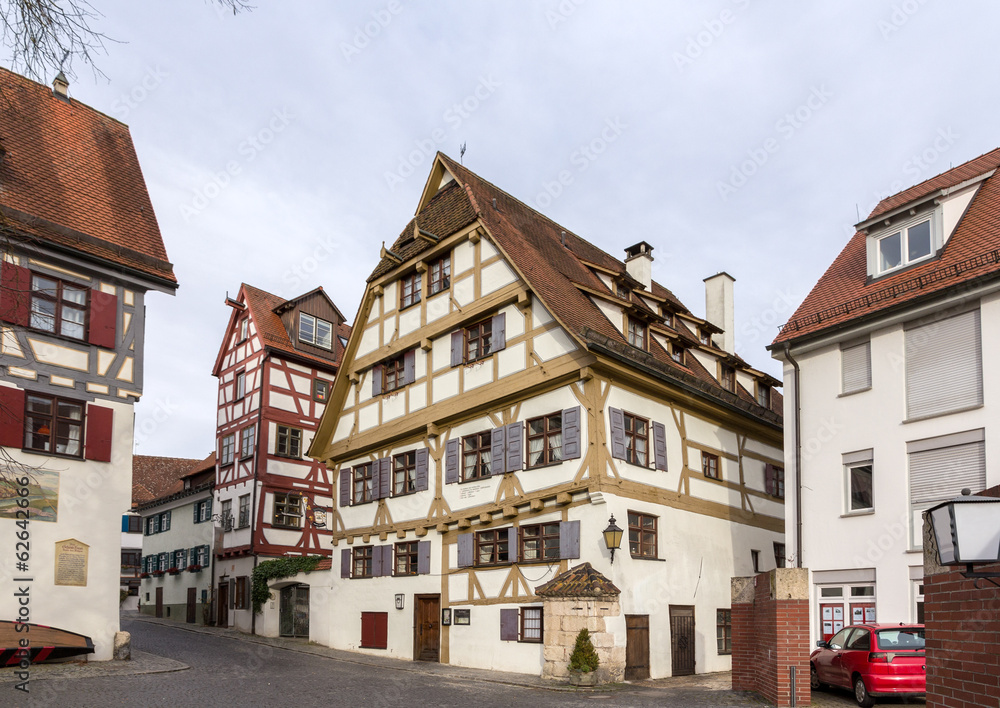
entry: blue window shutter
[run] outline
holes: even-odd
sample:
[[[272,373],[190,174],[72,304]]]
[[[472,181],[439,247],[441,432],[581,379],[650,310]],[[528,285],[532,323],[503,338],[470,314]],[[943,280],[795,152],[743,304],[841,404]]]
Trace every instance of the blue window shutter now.
[[[505,463],[505,427],[493,428],[491,434],[491,473],[494,475],[500,475],[507,471]]]
[[[518,527],[510,527],[508,530],[508,559],[510,562],[515,563],[519,561],[518,531]]]
[[[492,318],[492,328],[491,351],[496,352],[505,348],[505,313],[501,312]]]
[[[372,397],[381,395],[382,391],[383,377],[383,370],[384,368],[382,364],[378,364],[373,367],[372,372]]]
[[[580,558],[580,520],[560,522],[560,558],[569,559],[576,559]]]
[[[379,481],[377,498],[389,498],[392,494],[392,461],[391,457],[386,457],[378,460],[378,465]]]
[[[381,484],[380,463],[379,459],[367,464],[371,465],[372,483],[373,487],[372,488],[371,500],[376,500],[381,498]]]
[[[122,516],[121,531],[124,533],[128,532],[129,522],[129,517],[127,514]]]
[[[200,521],[199,511],[202,503],[195,503],[193,506],[193,523],[198,524]]]
[[[457,483],[459,480],[459,447],[460,441],[457,439],[446,441],[445,458],[445,484]]]
[[[383,566],[383,575],[389,577],[393,576],[394,562],[394,544],[390,544],[382,547],[383,561],[382,568]]]
[[[416,474],[415,487],[416,491],[426,491],[428,487],[429,452],[427,448],[421,448],[416,451]]]
[[[451,366],[454,367],[461,365],[464,358],[464,330],[460,329],[451,333]]]
[[[474,540],[472,532],[471,533],[460,534],[457,538],[458,562],[458,567],[469,567],[473,565],[474,559]]]
[[[622,409],[608,408],[609,413],[611,433],[611,454],[613,458],[620,459],[625,459],[626,454],[625,445],[624,416]]]
[[[212,511],[213,499],[211,496],[207,501],[207,510],[206,514],[208,519],[210,519],[212,514]]]
[[[349,469],[342,469],[340,472],[340,507],[343,508],[350,506],[351,500],[351,479],[352,471]]]
[[[500,609],[500,639],[503,641],[517,641],[519,632],[519,611],[516,609]]]
[[[372,554],[372,568],[373,566],[372,575],[374,577],[379,577],[383,576],[383,561],[382,546],[374,546]]]
[[[522,470],[523,465],[523,424],[519,421],[506,426],[507,447],[506,452],[506,471],[510,472]]]
[[[341,578],[351,578],[352,553],[351,549],[346,548],[342,550],[341,561]]]
[[[562,414],[562,455],[563,459],[577,459],[581,457],[581,443],[580,422],[581,408],[578,406],[573,408],[563,409]]]
[[[431,541],[422,541],[418,543],[418,553],[417,570],[418,574],[430,574],[430,563]]]
[[[652,427],[655,468],[658,470],[668,471],[667,461],[666,432],[663,423],[653,422]]]
[[[404,355],[404,380],[405,384],[412,384],[415,380],[415,350],[409,350]]]

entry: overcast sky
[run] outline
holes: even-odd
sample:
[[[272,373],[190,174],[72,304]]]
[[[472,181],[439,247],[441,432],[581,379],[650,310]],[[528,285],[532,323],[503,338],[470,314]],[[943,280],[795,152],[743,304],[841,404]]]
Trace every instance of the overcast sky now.
[[[175,298],[155,292],[148,297],[145,394],[137,409],[137,453],[202,458],[214,445],[217,381],[210,375],[230,311],[223,300],[246,282],[289,299],[322,284],[351,323],[383,240],[391,244],[412,215],[436,149],[457,158],[463,142],[467,167],[620,259],[626,247],[644,239],[654,246],[654,276],[698,315],[704,315],[704,278],[723,270],[736,277],[736,351],[753,364],[781,378],[765,347],[849,239],[854,224],[881,198],[998,146],[993,61],[1000,6],[986,1],[876,0],[803,3],[724,0],[713,2],[444,2],[258,2],[255,11],[233,17],[206,0],[178,0],[168,3],[91,0],[106,17],[94,26],[115,40],[96,61],[107,78],[96,78],[84,64],[74,63],[70,96],[129,124],[167,249],[181,285]]]

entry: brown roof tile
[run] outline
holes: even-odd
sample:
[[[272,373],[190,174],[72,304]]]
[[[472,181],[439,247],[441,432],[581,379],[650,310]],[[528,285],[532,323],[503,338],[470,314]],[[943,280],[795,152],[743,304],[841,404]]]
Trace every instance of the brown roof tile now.
[[[132,489],[132,503],[134,507],[183,490],[182,478],[188,473],[202,467],[203,460],[187,458],[178,458],[138,455],[133,455]]]
[[[535,588],[535,594],[542,597],[603,597],[619,595],[621,591],[605,576],[593,568],[589,562],[584,562],[557,576],[552,580]]]
[[[127,126],[75,100],[58,97],[49,88],[0,67],[0,139],[6,152],[0,172],[0,204],[8,226],[28,237],[50,242],[136,270],[163,282],[167,287],[176,287],[176,280],[168,258]]]
[[[984,182],[939,256],[894,274],[869,281],[867,271],[866,234],[857,231],[771,344],[771,349],[782,343],[814,335],[863,317],[895,309],[901,306],[980,279],[1000,277],[1000,175],[994,175]],[[992,151],[882,201],[868,218],[874,218],[887,212],[1000,167],[1000,148]]]

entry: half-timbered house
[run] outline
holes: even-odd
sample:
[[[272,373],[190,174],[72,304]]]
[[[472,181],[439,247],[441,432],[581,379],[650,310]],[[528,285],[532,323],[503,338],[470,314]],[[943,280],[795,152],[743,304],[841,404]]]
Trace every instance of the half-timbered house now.
[[[236,297],[225,300],[232,311],[213,373],[218,379],[216,511],[223,537],[216,549],[219,561],[216,566],[218,624],[271,636],[279,634],[278,615],[268,604],[261,620],[251,611],[250,584],[252,570],[260,560],[292,555],[330,555],[330,530],[324,518],[332,506],[332,480],[325,464],[304,456],[327,402],[350,329],[337,307],[321,288],[288,301],[244,283]],[[307,607],[308,586],[281,594],[284,601]]]
[[[0,68],[0,359],[0,481],[0,527],[11,542],[3,587],[17,587],[27,594],[4,593],[0,600],[0,620],[20,619],[85,635],[93,640],[96,660],[110,660],[119,623],[119,596],[123,514],[130,511],[134,405],[142,395],[146,294],[152,290],[172,294],[177,287],[127,126],[69,97],[66,78],[60,73],[51,89]]]
[[[336,547],[329,636],[312,638],[337,648],[520,672],[542,672],[547,624],[537,587],[581,562],[589,562],[621,589],[622,615],[607,620],[614,646],[627,650],[629,679],[729,669],[730,577],[783,565],[782,403],[776,381],[735,354],[733,334],[733,278],[724,272],[706,279],[706,319],[697,316],[652,277],[653,248],[641,241],[618,260],[439,153],[412,219],[370,276],[332,397],[309,454],[326,462],[339,481],[332,539]],[[601,534],[613,519],[625,531],[626,545],[612,558]]]

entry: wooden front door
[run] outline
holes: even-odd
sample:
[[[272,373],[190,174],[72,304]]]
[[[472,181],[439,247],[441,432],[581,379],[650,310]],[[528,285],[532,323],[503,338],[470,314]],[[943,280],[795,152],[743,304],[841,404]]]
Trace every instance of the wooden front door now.
[[[193,587],[189,587],[187,590],[187,608],[186,623],[196,623],[197,590]]]
[[[229,599],[229,585],[228,581],[223,581],[219,583],[218,591],[217,612],[217,626],[222,627],[229,627],[228,613]]]
[[[414,595],[414,656],[415,660],[439,662],[440,634],[440,595]]]
[[[649,656],[649,615],[626,615],[626,657],[625,680],[642,680],[650,677]]]
[[[163,618],[163,586],[155,588],[155,617],[159,618]]]
[[[695,623],[694,608],[690,606],[670,606],[671,651],[672,655],[672,676],[690,675],[695,673]]]

